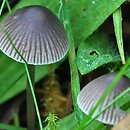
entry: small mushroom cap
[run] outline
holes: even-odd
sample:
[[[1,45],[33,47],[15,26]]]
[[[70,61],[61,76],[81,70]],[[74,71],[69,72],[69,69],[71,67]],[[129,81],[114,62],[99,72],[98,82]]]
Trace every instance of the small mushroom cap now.
[[[0,48],[3,53],[15,60],[20,62],[24,62],[21,58],[17,53],[10,43],[9,38],[10,36],[10,38],[17,49],[27,62],[29,64],[37,65],[48,64],[56,62],[60,60],[64,57],[67,52],[68,48],[67,41],[67,37],[63,26],[57,17],[48,9],[44,7],[35,5],[33,6],[28,6],[20,9],[14,12],[7,17],[0,25]],[[6,30],[7,34],[5,32]],[[8,34],[9,36],[6,35]]]
[[[83,112],[88,115],[91,110],[98,101],[107,87],[108,87],[113,80],[117,73],[109,73],[93,80],[84,87],[79,94],[77,100],[78,105]],[[110,107],[96,119],[107,124],[112,124],[110,125],[116,124],[125,117],[126,113],[127,112],[121,111],[119,107],[118,108],[115,104]],[[116,85],[112,91],[106,98],[103,103],[99,106],[93,116],[97,113],[99,112],[107,105],[118,95],[128,88],[130,85],[130,81],[126,76],[122,76],[121,78]]]

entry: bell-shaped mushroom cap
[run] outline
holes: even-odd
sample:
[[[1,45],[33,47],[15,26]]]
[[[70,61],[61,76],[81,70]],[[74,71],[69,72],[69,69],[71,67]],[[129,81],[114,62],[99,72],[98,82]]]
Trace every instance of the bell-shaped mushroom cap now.
[[[84,87],[79,94],[77,100],[77,102],[80,108],[85,114],[89,115],[89,113],[94,106],[98,101],[107,87],[108,87],[113,80],[116,75],[116,73],[109,73],[93,80]],[[105,112],[100,115],[97,119],[98,120],[107,124],[112,124],[110,125],[116,124],[127,114],[119,108],[116,104],[113,104],[112,106],[108,108]],[[116,85],[113,90],[106,98],[103,103],[99,106],[93,116],[98,112],[99,112],[107,105],[118,95],[125,90],[130,86],[130,81],[126,76],[122,76],[121,78]]]
[[[57,17],[48,9],[44,7],[33,5],[35,6],[28,6],[20,9],[14,12],[7,17],[0,25],[0,48],[3,53],[17,61],[22,62],[24,62],[21,58],[16,52],[15,50],[10,43],[9,38],[9,36],[15,46],[27,62],[29,64],[37,65],[54,63],[60,60],[64,57],[67,52],[67,46],[68,48],[67,41],[67,37],[63,26]]]

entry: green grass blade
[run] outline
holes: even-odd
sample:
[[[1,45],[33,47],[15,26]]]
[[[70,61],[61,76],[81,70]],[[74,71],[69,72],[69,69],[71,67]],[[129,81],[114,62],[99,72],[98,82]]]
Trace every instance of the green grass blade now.
[[[3,0],[2,4],[0,8],[0,17],[1,15],[3,10],[6,0]]]
[[[80,88],[79,77],[76,63],[76,59],[75,50],[73,36],[71,28],[71,25],[69,15],[69,10],[67,5],[68,3],[64,1],[66,0],[60,0],[61,6],[62,6],[61,15],[64,25],[66,29],[68,38],[69,50],[68,54],[70,67],[71,81],[71,89],[73,102],[74,108],[74,110],[77,116],[77,118],[80,122],[80,117],[82,116],[81,112],[77,104],[77,98],[79,91],[80,93]]]
[[[13,12],[12,11],[9,3],[8,0],[6,0],[6,3],[9,13]]]
[[[14,126],[19,127],[20,125],[19,113],[17,112],[13,114],[13,118]]]
[[[115,34],[116,38],[119,51],[121,59],[123,64],[125,64],[125,60],[124,51],[123,45],[122,30],[122,17],[121,8],[117,9],[113,14],[113,21]]]
[[[0,123],[0,130],[28,130],[26,128],[16,127],[11,125]]]
[[[18,54],[22,59],[25,63],[24,66],[25,64],[25,68],[27,75],[27,76],[29,83],[33,98],[36,110],[39,123],[40,129],[41,130],[43,130],[42,123],[39,110],[38,107],[35,94],[33,88],[33,86],[29,72],[27,65],[28,67],[28,65],[26,61],[17,49],[14,44],[12,40],[11,39],[11,38],[8,33],[6,29],[5,31],[5,35],[6,34],[10,43]]]
[[[18,54],[24,62],[26,64],[28,63],[26,61],[17,49],[14,44],[10,36],[11,35],[9,35],[7,30],[5,30],[5,33],[8,39],[8,40],[14,49],[15,49],[16,53],[18,53]]]

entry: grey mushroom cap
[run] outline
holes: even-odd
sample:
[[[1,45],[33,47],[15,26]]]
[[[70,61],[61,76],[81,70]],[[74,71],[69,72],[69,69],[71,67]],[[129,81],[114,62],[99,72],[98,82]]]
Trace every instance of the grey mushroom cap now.
[[[8,56],[15,60],[19,62],[24,62],[21,58],[17,53],[10,43],[9,37],[17,49],[27,62],[28,64],[39,65],[46,64],[50,64],[56,62],[60,60],[66,55],[68,48],[67,41],[67,37],[66,33],[62,24],[56,16],[48,9],[44,7],[35,5],[33,6],[28,6],[15,11],[11,14],[4,20],[2,22],[0,25],[0,50]]]
[[[88,115],[90,115],[89,114],[91,110],[98,101],[107,87],[108,87],[113,80],[117,73],[108,73],[93,80],[84,87],[79,94],[77,100],[78,105],[83,112]],[[110,124],[112,125],[116,124],[120,121],[126,116],[126,112],[125,112],[118,107],[116,106],[118,105],[114,104],[112,106],[108,108],[105,112],[100,115],[97,119],[98,120],[106,124]],[[93,116],[94,117],[96,113],[100,112],[103,108],[111,102],[114,98],[125,90],[130,86],[130,79],[123,75],[116,85],[113,90],[106,98],[103,103],[99,106]]]

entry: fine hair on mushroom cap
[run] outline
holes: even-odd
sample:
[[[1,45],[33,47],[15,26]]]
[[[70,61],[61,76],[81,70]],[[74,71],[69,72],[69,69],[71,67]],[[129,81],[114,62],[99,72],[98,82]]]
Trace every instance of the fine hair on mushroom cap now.
[[[34,5],[36,6],[28,6],[15,11],[6,18],[4,19],[0,25],[0,48],[3,53],[15,60],[20,62],[24,62],[9,42],[8,37],[5,32],[6,30],[16,48],[27,62],[29,64],[37,65],[50,64],[58,61],[62,59],[66,54],[68,49],[67,40],[67,36],[63,26],[59,19],[48,9],[44,7]]]
[[[79,94],[77,100],[78,105],[83,112],[88,115],[91,110],[101,97],[103,93],[113,80],[117,73],[108,73],[93,80],[84,87]],[[126,116],[126,112],[125,112],[118,107],[116,106],[118,105],[114,104],[110,107],[96,119],[104,123],[112,125],[116,124],[120,121]],[[122,76],[121,78],[113,89],[110,93],[105,99],[103,103],[98,107],[93,115],[93,117],[99,112],[106,106],[118,95],[128,88],[130,85],[130,79],[125,76]]]

